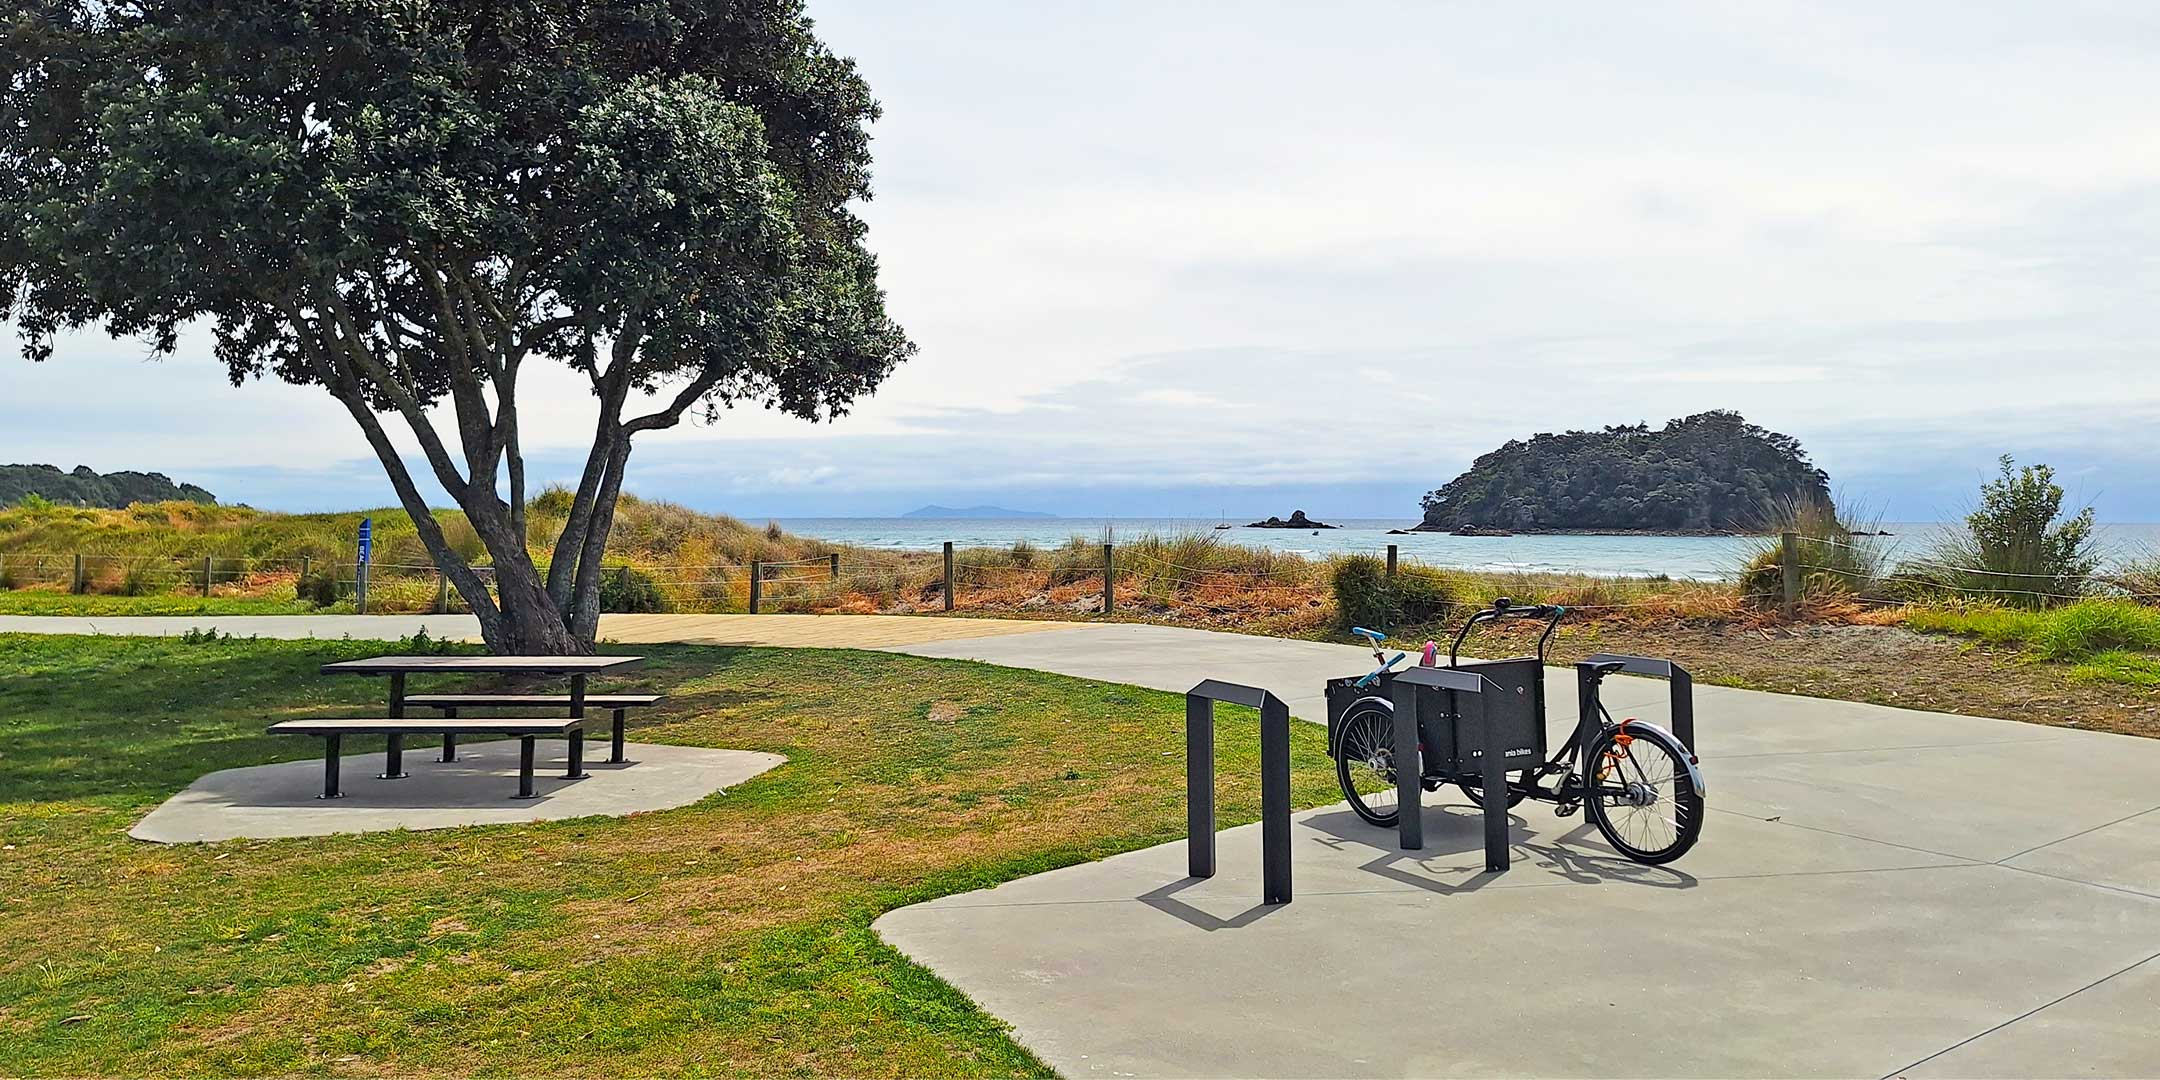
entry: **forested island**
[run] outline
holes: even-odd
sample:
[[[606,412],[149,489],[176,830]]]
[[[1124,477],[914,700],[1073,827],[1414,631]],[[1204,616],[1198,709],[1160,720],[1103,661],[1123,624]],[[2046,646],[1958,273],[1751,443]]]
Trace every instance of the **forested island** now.
[[[1691,534],[1744,532],[1759,528],[1773,506],[1830,498],[1827,475],[1811,463],[1797,439],[1750,424],[1737,412],[1718,410],[1669,421],[1661,430],[1643,424],[1608,427],[1602,430],[1539,434],[1526,441],[1516,439],[1476,459],[1470,470],[1424,497],[1421,531],[1624,532]]]
[[[162,473],[122,471],[102,475],[84,465],[67,472],[47,464],[12,464],[0,466],[0,506],[16,504],[32,494],[59,504],[119,509],[137,502],[184,501],[214,504],[218,501],[210,491],[195,485],[175,482]]]

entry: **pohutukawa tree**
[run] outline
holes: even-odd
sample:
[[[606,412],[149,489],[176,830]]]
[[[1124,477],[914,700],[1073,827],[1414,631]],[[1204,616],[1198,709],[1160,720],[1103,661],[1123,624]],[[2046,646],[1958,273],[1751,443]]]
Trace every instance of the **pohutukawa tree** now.
[[[869,197],[866,126],[879,110],[852,64],[824,48],[795,0],[27,0],[5,26],[0,127],[0,310],[19,327],[31,360],[49,359],[56,333],[95,324],[171,353],[189,324],[208,325],[233,383],[265,375],[321,388],[344,405],[373,448],[426,543],[499,652],[558,654],[589,650],[597,629],[602,556],[634,437],[749,402],[811,420],[839,416],[913,350],[885,307],[853,201]],[[529,554],[519,376],[535,361],[566,364],[589,379],[599,415],[567,525],[543,560]],[[428,472],[465,512],[493,560],[496,591],[449,549],[391,435],[400,424],[417,444]]]

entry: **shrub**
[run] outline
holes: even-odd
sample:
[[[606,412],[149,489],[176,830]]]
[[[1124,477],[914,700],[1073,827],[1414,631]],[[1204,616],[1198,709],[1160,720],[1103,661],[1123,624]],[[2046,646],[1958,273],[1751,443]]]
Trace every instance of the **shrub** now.
[[[530,498],[527,503],[528,514],[542,514],[556,518],[567,517],[573,508],[575,499],[575,492],[565,485],[552,484],[543,489],[539,494]]]
[[[609,613],[652,613],[667,612],[670,608],[657,583],[650,575],[626,566],[619,566],[605,570],[600,587],[601,611]]]
[[[1450,616],[1459,600],[1457,583],[1453,576],[1435,568],[1402,564],[1392,582],[1400,615],[1406,625],[1422,625],[1443,621]]]
[[[1395,594],[1387,583],[1384,560],[1368,555],[1353,555],[1337,560],[1333,569],[1332,584],[1338,622],[1342,628],[1360,627],[1381,629],[1394,626],[1399,616]]]
[[[2069,517],[2062,517],[2063,489],[2053,481],[2053,470],[2044,464],[2016,468],[2012,456],[2001,457],[1999,477],[1983,485],[1979,505],[1965,518],[1966,530],[1948,535],[1936,543],[1928,560],[1900,567],[1900,575],[1951,593],[1987,597],[2020,607],[2037,608],[2084,595],[2098,560],[2093,532],[2094,516],[2090,506]]]
[[[1336,604],[1337,618],[1341,626],[1388,630],[1399,627],[1423,625],[1445,620],[1458,602],[1454,577],[1434,568],[1411,565],[1400,566],[1395,577],[1388,577],[1384,560],[1369,555],[1354,555],[1335,560],[1331,582]]]
[[[126,562],[118,588],[119,595],[131,597],[155,595],[165,592],[171,587],[173,576],[169,569],[143,559],[132,559]]]
[[[318,607],[328,607],[338,602],[340,595],[339,571],[334,563],[319,564],[306,575],[297,578],[295,584],[296,598],[310,603]]]

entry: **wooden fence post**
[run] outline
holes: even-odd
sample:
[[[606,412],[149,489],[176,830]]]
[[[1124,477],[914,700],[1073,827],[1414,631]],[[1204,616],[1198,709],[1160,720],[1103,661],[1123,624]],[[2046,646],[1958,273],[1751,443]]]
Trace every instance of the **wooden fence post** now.
[[[760,609],[762,581],[762,561],[753,560],[750,566],[749,574],[748,609],[750,614],[758,614]]]
[[[82,594],[87,591],[87,581],[85,561],[85,555],[78,553],[73,556],[73,573],[71,583],[71,593]]]
[[[836,581],[840,578],[841,564],[841,556],[838,552],[834,552],[829,555],[830,565],[829,577],[831,581]]]
[[[300,559],[299,582],[303,587],[311,575],[311,556],[302,556]]]
[[[213,556],[204,556],[201,577],[201,595],[207,598],[211,592],[213,577]]]
[[[1391,578],[1396,576],[1398,567],[1398,558],[1399,550],[1397,544],[1389,544],[1386,548],[1386,576]]]
[[[433,608],[434,614],[446,614],[448,609],[448,600],[447,577],[443,571],[438,570],[438,585]]]
[[[950,540],[943,543],[943,607],[947,612],[955,610],[954,545]]]
[[[1798,537],[1796,533],[1784,532],[1781,538],[1782,616],[1788,620],[1794,619],[1801,590],[1801,573]]]
[[[1102,545],[1103,565],[1103,596],[1102,613],[1107,614],[1114,612],[1115,567],[1114,569],[1114,546],[1106,542]]]

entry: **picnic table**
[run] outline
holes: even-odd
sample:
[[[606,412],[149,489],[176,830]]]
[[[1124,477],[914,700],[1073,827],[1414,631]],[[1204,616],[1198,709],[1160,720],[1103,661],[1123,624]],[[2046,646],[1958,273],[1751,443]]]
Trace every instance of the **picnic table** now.
[[[455,761],[457,733],[513,734],[521,739],[520,798],[533,798],[534,739],[541,734],[568,736],[569,762],[565,779],[583,779],[583,725],[589,676],[632,670],[644,662],[639,656],[431,656],[382,656],[323,664],[319,670],[324,675],[389,676],[387,717],[361,720],[284,721],[271,727],[273,733],[320,735],[326,742],[324,798],[339,798],[339,759],[342,736],[349,733],[386,734],[386,767],[378,779],[394,780],[406,777],[402,762],[403,740],[406,733],[443,734],[443,761]],[[449,716],[432,719],[406,718],[407,680],[410,675],[469,675],[476,674],[511,674],[569,677],[568,717],[460,719]]]

